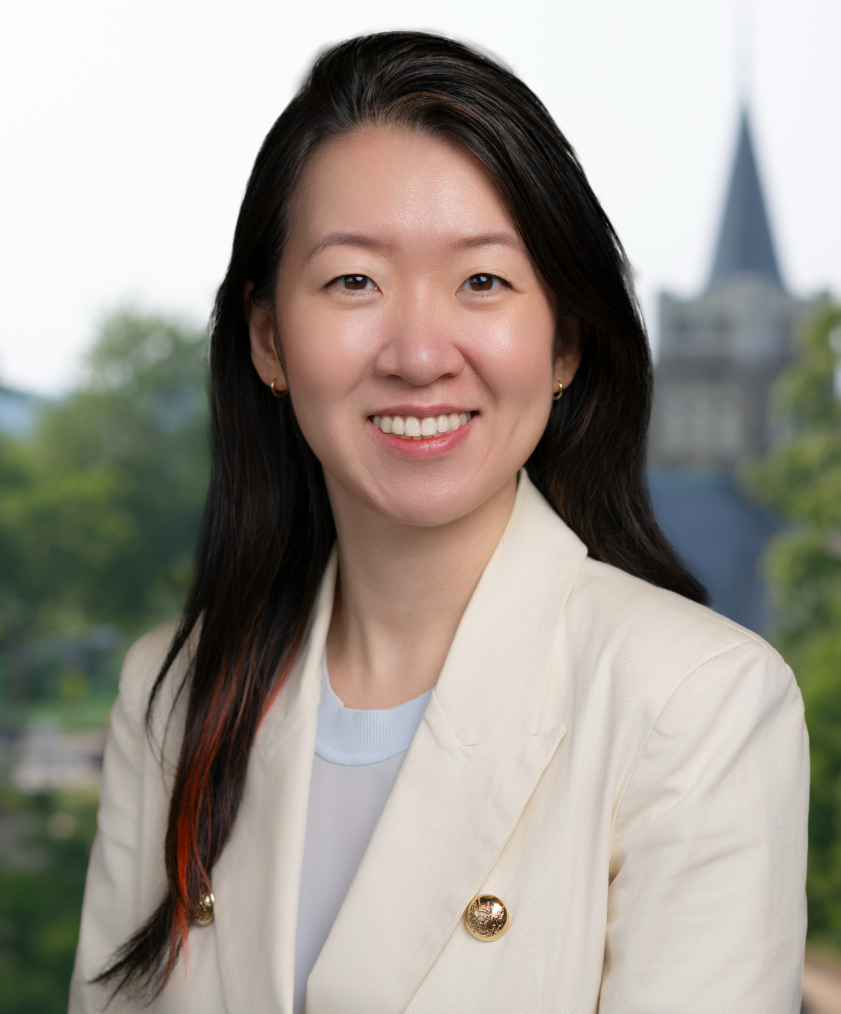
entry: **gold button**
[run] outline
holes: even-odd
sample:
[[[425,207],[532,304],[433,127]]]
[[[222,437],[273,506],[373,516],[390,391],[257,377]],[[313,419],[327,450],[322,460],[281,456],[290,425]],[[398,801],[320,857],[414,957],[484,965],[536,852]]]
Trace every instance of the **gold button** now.
[[[202,895],[202,897],[196,909],[194,917],[197,924],[203,927],[210,925],[213,921],[214,917],[214,907],[215,899],[213,893],[207,892]]]
[[[503,902],[498,897],[491,895],[482,895],[474,898],[465,910],[465,925],[472,936],[481,941],[492,941],[501,938],[507,931],[511,922],[508,910]]]

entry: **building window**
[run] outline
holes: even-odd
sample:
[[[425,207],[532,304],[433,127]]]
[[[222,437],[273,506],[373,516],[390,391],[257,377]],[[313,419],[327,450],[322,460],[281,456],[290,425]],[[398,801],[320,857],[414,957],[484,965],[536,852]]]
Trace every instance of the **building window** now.
[[[697,464],[714,464],[720,462],[731,462],[746,452],[742,400],[738,385],[731,382],[693,382],[669,382],[661,389],[659,423],[662,451],[670,458]]]

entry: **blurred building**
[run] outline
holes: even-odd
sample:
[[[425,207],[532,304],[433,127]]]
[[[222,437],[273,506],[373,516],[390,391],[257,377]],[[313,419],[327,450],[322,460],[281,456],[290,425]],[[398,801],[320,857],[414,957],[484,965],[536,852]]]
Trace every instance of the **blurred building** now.
[[[783,283],[756,159],[747,111],[742,112],[732,169],[708,286],[696,298],[682,299],[664,292],[659,305],[660,341],[648,458],[650,487],[659,523],[685,562],[710,591],[714,608],[740,623],[760,631],[767,627],[768,615],[761,569],[761,555],[776,527],[775,520],[744,497],[735,480],[740,463],[765,452],[784,430],[784,421],[775,407],[771,389],[794,354],[795,329],[811,303],[792,296]]]
[[[13,758],[10,764],[10,782],[19,792],[30,793],[57,790],[85,790],[98,791],[106,736],[105,732],[64,732],[49,725],[39,725],[28,729],[14,744]]]

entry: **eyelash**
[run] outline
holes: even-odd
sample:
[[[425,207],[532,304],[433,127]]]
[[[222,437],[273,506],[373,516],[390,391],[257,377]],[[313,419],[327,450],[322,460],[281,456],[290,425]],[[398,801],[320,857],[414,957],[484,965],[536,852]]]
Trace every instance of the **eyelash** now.
[[[340,275],[333,279],[328,286],[336,286],[344,289],[344,291],[355,292],[371,291],[366,284],[363,288],[353,289],[339,284],[345,282],[351,279],[363,279],[365,283],[370,282],[375,286],[372,279],[368,276],[362,274],[350,273],[352,274]]]
[[[484,272],[480,272],[472,275],[467,278],[460,288],[463,291],[470,291],[475,294],[482,295],[488,295],[500,287],[506,287],[511,288],[510,283],[500,276]],[[499,283],[499,285],[494,285],[489,289],[484,290],[480,289],[472,289],[466,288],[473,279],[489,279]]]
[[[479,272],[468,277],[459,287],[460,291],[469,291],[476,295],[488,295],[501,286],[511,288],[510,283],[500,276],[483,272]],[[377,286],[370,277],[362,274],[339,275],[330,282],[328,286],[337,286],[348,292],[355,292],[373,291],[367,287],[367,283],[371,282],[373,289]],[[472,289],[468,287],[471,282],[480,279],[489,279],[499,283],[499,285],[492,285],[490,289]],[[351,288],[346,284],[351,280],[363,280],[366,284],[360,288]]]

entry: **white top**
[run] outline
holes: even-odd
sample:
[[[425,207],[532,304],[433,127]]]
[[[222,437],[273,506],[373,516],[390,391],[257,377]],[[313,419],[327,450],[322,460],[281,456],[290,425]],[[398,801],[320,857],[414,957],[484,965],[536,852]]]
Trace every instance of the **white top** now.
[[[391,710],[348,710],[331,688],[324,656],[321,665],[321,691],[309,799],[296,938],[294,1014],[304,1014],[307,981],[359,866],[426,707],[431,691]]]

